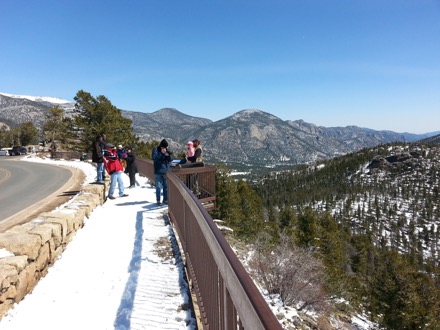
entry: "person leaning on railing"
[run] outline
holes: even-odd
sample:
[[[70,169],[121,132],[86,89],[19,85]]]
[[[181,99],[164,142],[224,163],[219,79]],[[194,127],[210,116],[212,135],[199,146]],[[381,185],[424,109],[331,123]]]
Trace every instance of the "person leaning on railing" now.
[[[188,161],[188,157],[190,157],[194,156],[195,150],[194,146],[193,145],[193,141],[188,141],[187,144],[186,156],[180,160],[181,161],[176,164],[186,164]]]
[[[195,139],[191,142],[193,142],[194,151],[194,155],[190,157],[187,157],[188,162],[191,163],[201,163],[203,162],[202,155],[202,148],[200,140],[196,139]],[[186,183],[188,187],[193,193],[195,195],[200,198],[201,191],[200,193],[198,175],[199,174],[195,173],[194,174],[190,174],[187,178],[187,182]]]
[[[188,162],[192,163],[201,162],[203,161],[202,156],[202,148],[200,140],[196,139],[195,139],[191,142],[193,142],[194,151],[194,155],[189,157],[187,157]]]

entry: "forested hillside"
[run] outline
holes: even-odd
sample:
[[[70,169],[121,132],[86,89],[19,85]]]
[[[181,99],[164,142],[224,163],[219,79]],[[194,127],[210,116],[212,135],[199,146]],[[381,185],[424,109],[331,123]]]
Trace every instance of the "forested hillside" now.
[[[373,320],[385,329],[440,329],[440,266],[439,262],[440,208],[439,182],[440,178],[440,149],[439,145],[398,143],[379,146],[325,161],[266,176],[253,185],[242,181],[234,183],[226,176],[219,176],[218,216],[234,229],[235,235],[248,242],[261,241],[261,236],[271,237],[271,242],[268,246],[279,254],[289,248],[287,243],[282,250],[275,248],[289,236],[295,246],[307,251],[313,251],[312,256],[321,261],[325,269],[320,286],[333,306],[337,306],[335,298],[343,298],[359,311],[365,309]],[[222,185],[229,185],[229,192],[222,191]],[[273,292],[285,290],[280,284]],[[302,278],[290,277],[294,283]]]
[[[409,254],[421,262],[428,263],[438,260],[439,254],[438,247],[440,232],[438,227],[440,216],[440,196],[439,192],[440,170],[440,147],[436,145],[408,144],[394,144],[368,149],[297,170],[276,174],[263,180],[264,184],[258,190],[266,206],[283,206],[290,205],[298,209],[309,206],[320,213],[328,212],[353,235],[370,235],[376,245],[381,244],[392,247],[404,254]]]
[[[296,211],[288,223],[292,227],[306,228],[307,244],[330,250],[327,257],[337,253],[335,247],[321,245],[319,231],[324,229],[326,235],[337,232],[336,228],[325,227],[322,219],[326,217],[331,224],[330,216],[336,221],[346,240],[341,243],[345,246],[333,258],[343,261],[338,265],[333,265],[345,270],[345,275],[355,280],[356,296],[366,302],[370,310],[384,326],[395,329],[430,328],[439,320],[440,277],[439,250],[440,196],[439,192],[440,170],[440,147],[436,145],[410,144],[393,144],[367,149],[313,165],[267,177],[258,186],[258,191],[266,208],[279,210],[282,215],[291,207]]]

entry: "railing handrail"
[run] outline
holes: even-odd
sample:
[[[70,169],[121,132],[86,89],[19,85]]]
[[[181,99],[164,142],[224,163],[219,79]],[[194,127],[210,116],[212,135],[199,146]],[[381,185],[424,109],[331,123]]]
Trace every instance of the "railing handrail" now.
[[[233,323],[233,328],[246,329],[268,329],[272,330],[283,329],[247,272],[203,205],[199,201],[174,171],[170,171],[167,176],[169,180],[169,201],[168,210],[172,224],[176,227],[186,261],[189,267],[189,274],[195,286],[207,286],[211,289],[224,292],[215,292],[216,297],[212,303],[212,297],[204,297],[202,291],[196,287],[198,302],[203,305],[205,313],[204,327],[211,329],[229,329]],[[197,246],[192,245],[202,244],[210,249],[208,257],[214,258],[215,267],[208,262],[200,268],[200,256],[192,255],[192,251],[199,250]],[[153,160],[139,159],[138,166],[140,174],[154,180]],[[210,277],[203,274],[219,273],[218,283],[201,283],[205,280],[213,281]],[[196,225],[204,241],[200,242],[200,237],[192,238],[196,234],[190,231]],[[199,168],[192,168],[191,173],[195,171],[204,169],[204,166]],[[218,319],[214,320],[210,319],[208,315],[215,315]],[[210,264],[212,269],[206,269]],[[231,301],[233,306],[227,305]],[[224,306],[219,306],[220,302]],[[219,316],[215,314],[223,314]]]

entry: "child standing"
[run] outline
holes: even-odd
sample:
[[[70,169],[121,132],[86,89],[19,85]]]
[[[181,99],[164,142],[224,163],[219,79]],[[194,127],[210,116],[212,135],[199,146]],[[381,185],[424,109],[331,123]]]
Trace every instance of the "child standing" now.
[[[195,149],[192,141],[188,141],[187,146],[187,148],[186,157],[190,157],[194,156]]]
[[[192,141],[188,141],[187,144],[186,157],[181,159],[179,163],[179,164],[183,164],[187,163],[188,159],[188,157],[193,157],[195,152],[195,149]]]

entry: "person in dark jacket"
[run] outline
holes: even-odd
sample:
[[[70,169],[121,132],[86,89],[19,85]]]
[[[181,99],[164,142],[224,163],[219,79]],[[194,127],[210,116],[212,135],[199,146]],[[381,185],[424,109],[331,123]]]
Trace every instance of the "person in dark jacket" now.
[[[106,150],[107,141],[107,137],[105,133],[103,132],[100,133],[100,134],[102,138],[101,145],[101,149],[102,149],[104,153],[105,148]],[[106,175],[106,171],[104,166],[102,173],[102,177],[103,181],[105,181]]]
[[[157,147],[153,148],[152,153],[152,158],[154,162],[154,168],[156,191],[156,201],[159,206],[161,203],[160,198],[162,189],[163,191],[163,199],[162,203],[167,204],[168,202],[168,196],[167,181],[166,176],[168,171],[170,167],[170,163],[172,162],[172,158],[171,153],[168,149],[168,143],[164,138]]]
[[[117,155],[124,169],[124,171],[127,165],[126,159],[127,155],[127,152],[125,148],[120,144],[119,143],[117,151]]]
[[[92,162],[96,163],[97,167],[97,183],[104,183],[104,159],[103,155],[104,153],[103,142],[103,138],[101,134],[97,135],[92,145]]]
[[[126,164],[125,170],[124,172],[129,175],[130,184],[129,188],[134,188],[135,186],[135,176],[138,171],[136,160],[136,158],[131,147],[126,148],[126,158],[125,156]]]

